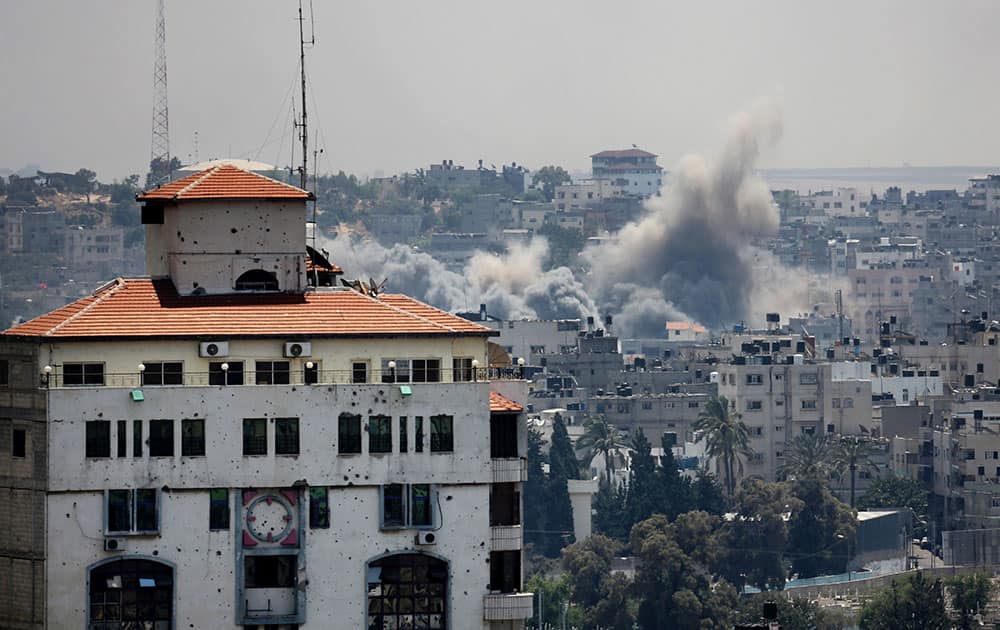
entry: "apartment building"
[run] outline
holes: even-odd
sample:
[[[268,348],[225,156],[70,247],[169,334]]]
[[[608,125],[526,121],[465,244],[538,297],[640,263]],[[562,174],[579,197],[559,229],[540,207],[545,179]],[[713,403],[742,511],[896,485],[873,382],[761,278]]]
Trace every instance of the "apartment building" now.
[[[4,332],[0,339],[0,446],[0,490],[8,500],[0,510],[0,520],[13,534],[0,552],[5,597],[0,598],[0,626],[12,628],[332,628],[519,628],[531,613],[532,594],[522,593],[521,485],[526,475],[523,406],[493,390],[526,391],[523,382],[490,383],[484,369],[491,330],[399,294],[368,295],[344,288],[311,287],[306,274],[305,209],[310,193],[224,164],[140,195],[147,232],[147,265],[152,278],[117,278],[80,300]]]
[[[657,155],[637,148],[620,150],[606,150],[592,155],[592,179],[597,180],[606,180],[626,194],[644,197],[658,196],[663,185],[663,169],[656,163]]]

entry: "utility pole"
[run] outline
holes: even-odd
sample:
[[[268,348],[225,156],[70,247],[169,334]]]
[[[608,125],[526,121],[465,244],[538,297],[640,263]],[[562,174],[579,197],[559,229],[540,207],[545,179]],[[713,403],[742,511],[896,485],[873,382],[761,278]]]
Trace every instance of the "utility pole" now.
[[[307,164],[308,160],[308,140],[307,117],[306,90],[305,47],[307,43],[311,46],[315,43],[314,31],[311,35],[311,39],[307,42],[304,37],[304,20],[301,0],[299,0],[298,15],[300,38],[300,65],[302,109],[301,120],[294,125],[299,129],[302,154],[302,163],[299,168],[300,180],[300,188],[306,191],[308,176]]]
[[[153,81],[153,101],[150,179],[147,183],[150,187],[160,185],[170,180],[172,175],[169,141],[167,74],[165,39],[165,0],[158,0],[158,7],[156,24]]]

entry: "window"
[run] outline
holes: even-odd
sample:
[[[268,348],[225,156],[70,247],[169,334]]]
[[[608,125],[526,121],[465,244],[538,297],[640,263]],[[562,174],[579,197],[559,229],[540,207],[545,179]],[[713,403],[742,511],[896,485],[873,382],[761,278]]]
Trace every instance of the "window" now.
[[[763,435],[764,431],[763,426],[753,426],[749,428],[749,435],[758,437]]]
[[[117,447],[117,457],[121,458],[127,456],[126,450],[127,448],[127,422],[123,420],[117,422],[117,433],[116,437]]]
[[[141,380],[143,386],[179,385],[183,385],[183,366],[182,362],[144,362]]]
[[[808,400],[801,400],[801,410],[816,410],[816,400],[812,399]]]
[[[697,408],[699,407],[699,403],[697,402],[688,402],[688,408]]]
[[[322,487],[310,487],[309,492],[309,527],[315,529],[319,528],[324,529],[330,527],[330,517],[328,495],[328,488],[324,486]]]
[[[490,579],[489,590],[504,593],[512,593],[521,589],[521,551],[492,551],[490,555]]]
[[[133,457],[141,457],[143,452],[143,439],[142,420],[133,420]]]
[[[806,372],[800,374],[800,378],[799,380],[801,385],[810,385],[818,383],[818,378],[817,373],[813,372]]]
[[[26,429],[20,429],[14,428],[12,436],[12,449],[11,451],[12,457],[19,458],[26,458]]]
[[[452,452],[454,446],[453,423],[453,417],[446,415],[431,416],[430,448],[431,452]]]
[[[203,419],[182,419],[181,456],[205,456],[205,425]]]
[[[423,416],[416,416],[414,426],[415,430],[414,435],[414,452],[419,453],[423,452],[424,448],[424,433]]]
[[[842,404],[843,408],[853,408],[853,398],[843,398]]]
[[[831,400],[831,404],[832,408],[840,408],[841,406],[841,400],[838,398],[832,398]]]
[[[0,386],[10,386],[10,379],[9,360],[4,359],[0,361]]]
[[[104,385],[104,363],[66,363],[63,367],[63,386],[69,386]]]
[[[368,369],[369,365],[367,361],[356,361],[352,363],[352,383],[368,383]]]
[[[275,453],[278,455],[298,455],[300,451],[299,428],[299,418],[277,418],[275,421]]]
[[[415,359],[411,361],[412,367],[412,381],[416,383],[425,382],[440,382],[440,359]]]
[[[92,568],[89,573],[89,628],[174,628],[173,603],[174,573],[170,566],[151,560],[118,557]]]
[[[515,483],[495,483],[490,485],[490,526],[511,526],[520,524],[520,494]]]
[[[530,354],[545,354],[545,345],[530,345]]]
[[[752,401],[747,401],[746,408],[747,411],[758,411],[762,410],[762,401],[758,400],[750,400]]]
[[[399,453],[406,453],[408,450],[408,437],[407,428],[408,421],[406,416],[401,416],[399,419]]]
[[[308,385],[311,384],[317,384],[319,381],[319,370],[318,363],[310,361],[303,365],[303,383]]]
[[[465,382],[474,380],[472,362],[474,360],[470,357],[459,357],[453,359],[453,381],[458,382]]]
[[[171,457],[174,455],[173,426],[173,420],[151,420],[149,424],[149,455],[152,457],[160,457],[158,456]]]
[[[746,385],[759,385],[763,383],[763,378],[762,374],[746,374]]]
[[[243,361],[232,361],[230,362],[210,362],[209,367],[209,384],[218,386],[227,385],[243,385],[244,381]],[[227,369],[222,369],[224,365]]]
[[[243,419],[243,456],[267,455],[267,423],[266,419],[261,418]]]
[[[422,554],[409,553],[392,555],[370,562],[367,567],[367,628],[420,628],[430,630],[443,630],[450,626],[448,618],[448,566],[444,561]]]
[[[361,416],[352,414],[343,413],[339,416],[338,423],[338,452],[341,454],[354,454],[362,452],[361,445]]]
[[[391,417],[383,415],[378,415],[374,416],[370,416],[368,429],[369,435],[369,453],[390,453],[392,450],[392,444]]]
[[[277,278],[275,274],[262,269],[253,269],[244,273],[236,280],[234,289],[238,291],[278,291],[279,289]]]
[[[85,456],[93,458],[100,457],[110,457],[110,421],[86,421],[86,433]]]
[[[382,359],[381,365],[382,383],[406,382],[410,382],[410,361],[407,359]],[[390,362],[395,362],[395,368],[390,367]]]
[[[430,484],[389,484],[382,487],[382,528],[429,528],[433,526],[433,512],[432,505],[435,494],[434,490]]]
[[[652,408],[652,403],[647,401],[645,401],[641,403],[641,408],[644,410],[651,410]]]
[[[245,557],[245,587],[250,588],[295,588],[297,579],[297,555],[260,555]]]
[[[132,490],[123,489],[119,490],[108,490],[106,496],[106,534],[158,533],[158,491],[154,489],[138,489]]]
[[[209,493],[210,499],[209,530],[228,530],[230,526],[230,517],[229,494],[228,489],[220,488],[212,488]]]
[[[286,361],[257,361],[255,365],[256,377],[256,384],[261,385],[286,385],[290,383],[290,362]]]

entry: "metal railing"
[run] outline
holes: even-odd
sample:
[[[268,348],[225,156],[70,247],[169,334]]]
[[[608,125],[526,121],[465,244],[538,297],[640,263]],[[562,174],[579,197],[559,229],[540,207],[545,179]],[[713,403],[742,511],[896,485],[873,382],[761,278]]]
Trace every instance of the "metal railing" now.
[[[325,370],[305,369],[300,365],[288,371],[239,369],[232,365],[226,371],[196,372],[185,371],[179,377],[172,375],[171,382],[165,384],[158,374],[151,376],[139,371],[128,373],[106,373],[80,384],[71,376],[67,384],[60,366],[56,366],[49,372],[42,372],[40,380],[41,386],[51,388],[95,388],[99,387],[120,388],[225,386],[258,385],[320,385],[343,384],[411,384],[479,382],[515,380],[523,380],[523,369],[518,367],[459,369],[442,368],[430,374],[416,374],[390,370],[371,369],[364,373],[353,370]]]

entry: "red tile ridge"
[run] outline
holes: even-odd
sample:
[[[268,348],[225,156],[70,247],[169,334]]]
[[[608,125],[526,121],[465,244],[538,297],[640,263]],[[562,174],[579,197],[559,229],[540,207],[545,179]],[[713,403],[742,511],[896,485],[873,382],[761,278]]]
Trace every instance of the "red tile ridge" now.
[[[524,410],[523,406],[507,398],[496,392],[491,390],[490,393],[490,412],[521,412]]]
[[[436,327],[442,328],[450,332],[459,332],[454,328],[431,320],[410,311],[405,310],[382,300],[369,296],[365,295],[366,298],[387,307],[400,314],[409,316],[420,320],[426,323]]]
[[[52,335],[90,311],[109,297],[116,293],[125,286],[125,281],[122,277],[117,277],[94,291],[92,295],[96,298],[78,311],[57,324],[44,333],[46,335]]]

